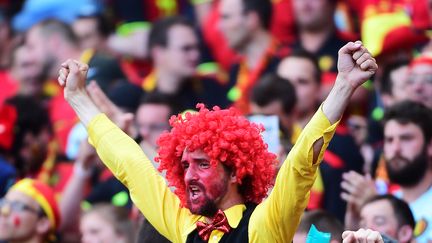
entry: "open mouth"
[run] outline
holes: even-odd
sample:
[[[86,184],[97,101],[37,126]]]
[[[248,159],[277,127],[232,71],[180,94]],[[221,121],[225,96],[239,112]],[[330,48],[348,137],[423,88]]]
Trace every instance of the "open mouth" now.
[[[201,191],[199,186],[194,185],[190,185],[189,188],[189,194],[191,201],[197,200],[201,194]]]

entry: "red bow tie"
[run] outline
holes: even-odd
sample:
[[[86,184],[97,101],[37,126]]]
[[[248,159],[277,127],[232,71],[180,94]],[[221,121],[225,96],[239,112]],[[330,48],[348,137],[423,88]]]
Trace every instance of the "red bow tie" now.
[[[213,222],[209,224],[199,221],[197,223],[197,230],[199,235],[203,240],[207,242],[213,230],[218,230],[222,232],[227,233],[229,232],[231,228],[229,224],[226,216],[223,211],[219,209],[213,219]]]

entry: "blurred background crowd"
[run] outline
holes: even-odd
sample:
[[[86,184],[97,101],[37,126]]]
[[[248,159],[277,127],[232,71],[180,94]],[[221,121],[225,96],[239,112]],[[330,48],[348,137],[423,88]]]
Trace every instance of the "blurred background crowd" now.
[[[401,242],[432,242],[432,0],[107,0],[0,0],[0,199],[0,242],[165,242],[131,203],[127,190],[103,165],[87,140],[86,131],[63,97],[63,92],[56,82],[60,64],[70,58],[89,64],[87,90],[97,105],[118,125],[139,143],[150,159],[157,155],[157,137],[168,128],[170,115],[194,109],[197,103],[224,108],[234,106],[244,114],[264,122],[269,117],[277,117],[278,123],[269,127],[278,132],[266,134],[281,163],[305,126],[328,93],[336,78],[338,49],[350,41],[361,40],[377,60],[379,69],[375,76],[356,92],[324,156],[308,207],[293,242],[304,242],[312,223],[321,231],[332,233],[332,242],[340,242],[343,229],[357,230],[361,227],[377,230]]]

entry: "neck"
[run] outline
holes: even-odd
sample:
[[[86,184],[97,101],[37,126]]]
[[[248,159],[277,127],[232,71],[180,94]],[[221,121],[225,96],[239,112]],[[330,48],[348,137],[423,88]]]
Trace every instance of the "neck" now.
[[[225,194],[220,202],[217,206],[220,210],[224,211],[236,205],[242,204],[246,203],[245,202],[242,196],[238,191],[237,186],[237,184],[231,184],[230,186],[233,188],[228,189],[226,194]],[[210,218],[207,218],[207,221],[212,221],[212,217],[208,217]]]
[[[423,178],[418,184],[411,187],[401,187],[401,188],[403,195],[403,199],[409,203],[411,203],[418,199],[419,197],[429,190],[432,185],[432,171],[430,168],[425,174]]]
[[[161,68],[159,68],[155,70],[156,74],[157,90],[162,93],[169,94],[175,94],[179,92],[183,79],[169,72],[165,71]]]
[[[252,69],[256,68],[256,67],[259,63],[269,47],[272,41],[272,39],[270,35],[266,31],[262,30],[260,30],[252,37],[250,43],[244,47],[246,48],[239,52],[245,57],[248,68]]]
[[[329,25],[321,29],[317,30],[307,30],[305,29],[300,31],[299,35],[300,41],[303,47],[304,48],[308,51],[312,53],[316,53],[321,47],[328,38],[334,31],[334,26],[333,24],[329,24]]]

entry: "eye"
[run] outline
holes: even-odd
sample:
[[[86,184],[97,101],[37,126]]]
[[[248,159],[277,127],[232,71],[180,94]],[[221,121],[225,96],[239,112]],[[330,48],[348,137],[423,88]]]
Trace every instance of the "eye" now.
[[[206,169],[210,167],[210,163],[207,161],[202,161],[199,163],[199,167],[202,169]]]
[[[189,163],[187,162],[182,162],[182,166],[184,170],[188,169],[189,167]]]

